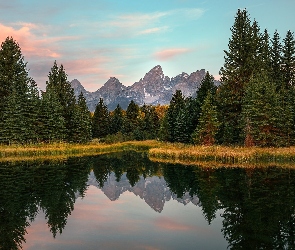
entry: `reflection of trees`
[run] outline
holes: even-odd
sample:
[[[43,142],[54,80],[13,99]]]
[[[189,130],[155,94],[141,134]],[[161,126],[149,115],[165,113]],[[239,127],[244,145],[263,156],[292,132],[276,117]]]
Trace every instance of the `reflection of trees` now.
[[[50,230],[54,236],[63,230],[74,207],[75,198],[77,193],[83,196],[87,188],[86,183],[88,178],[89,170],[92,168],[101,188],[111,172],[115,173],[118,181],[125,172],[131,186],[134,186],[141,176],[163,175],[170,190],[180,198],[188,192],[191,196],[197,195],[201,201],[203,214],[210,225],[218,209],[222,209],[223,225],[222,231],[229,244],[229,249],[295,249],[295,171],[271,167],[262,169],[221,168],[217,169],[158,163],[151,162],[145,153],[124,152],[114,154],[76,159],[71,159],[61,162],[7,163],[0,163],[0,249],[16,249],[21,246],[25,239],[26,228],[35,217],[39,207],[44,210]]]
[[[34,217],[36,210],[36,205],[29,191],[32,186],[30,182],[24,184],[23,179],[30,178],[31,180],[30,171],[26,171],[24,165],[19,165],[17,169],[11,164],[1,164],[0,167],[0,233],[0,249],[18,249],[25,240],[24,236],[26,232],[26,228],[29,224],[27,221],[28,216],[30,218]]]
[[[58,162],[4,163],[0,163],[0,249],[19,249],[25,240],[26,227],[30,225],[29,221],[33,221],[38,211],[39,205],[44,211],[48,220],[48,225],[54,236],[64,228],[66,224],[67,218],[73,209],[73,205],[75,201],[75,193],[79,191],[83,195],[86,189],[85,184],[88,178],[89,171],[86,160],[77,160],[73,161],[70,159],[64,162]]]
[[[227,192],[223,192],[221,200],[225,209],[223,216],[224,217],[223,226],[223,232],[229,243],[229,246],[234,249],[246,247],[249,249],[286,249],[294,249],[294,227],[293,220],[295,200],[294,199],[294,171],[285,170],[274,168],[267,169],[261,169],[253,171],[236,170],[236,176],[230,175],[229,171],[223,171],[221,179],[224,179],[227,183]]]
[[[295,171],[271,167],[262,169],[219,168],[221,169],[204,168],[176,165],[169,165],[163,166],[163,174],[168,186],[178,197],[182,197],[187,191],[192,195],[197,195],[201,202],[204,216],[210,225],[218,209],[223,209],[223,227],[222,231],[229,244],[229,249],[295,249]]]
[[[92,168],[100,187],[102,188],[107,180],[111,172],[115,172],[116,180],[119,181],[125,172],[127,177],[131,186],[133,186],[139,181],[141,174],[144,178],[147,176],[152,176],[158,173],[160,168],[158,163],[151,162],[148,158],[146,153],[130,151],[131,152],[123,152],[97,156],[98,157],[93,157]]]

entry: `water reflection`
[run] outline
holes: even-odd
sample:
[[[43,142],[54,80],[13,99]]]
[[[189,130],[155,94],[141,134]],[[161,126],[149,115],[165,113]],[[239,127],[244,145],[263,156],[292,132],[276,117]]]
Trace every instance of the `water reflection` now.
[[[229,249],[295,249],[295,215],[294,211],[295,199],[295,170],[272,167],[260,169],[223,168],[216,169],[168,164],[151,162],[145,153],[127,152],[93,157],[76,158],[55,162],[36,162],[0,163],[0,249],[19,249],[25,241],[27,229],[41,210],[45,215],[47,224],[53,236],[62,233],[67,223],[68,218],[74,209],[74,205],[77,199],[84,196],[90,185],[102,190],[110,201],[116,201],[123,193],[130,192],[141,198],[150,207],[158,213],[162,213],[167,202],[173,200],[185,205],[189,204],[200,207],[208,225],[214,221],[218,211],[222,217],[222,233],[227,242]],[[158,221],[164,226],[169,219],[159,217]]]

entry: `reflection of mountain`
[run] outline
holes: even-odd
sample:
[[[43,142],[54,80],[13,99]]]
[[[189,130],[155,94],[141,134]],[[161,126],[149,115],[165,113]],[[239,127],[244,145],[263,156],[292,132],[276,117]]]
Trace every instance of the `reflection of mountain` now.
[[[165,202],[172,199],[177,201],[185,205],[192,202],[192,204],[200,206],[199,198],[196,196],[191,197],[187,192],[182,198],[177,198],[177,196],[171,192],[165,181],[163,177],[162,178],[154,176],[152,177],[146,177],[145,179],[141,176],[138,182],[132,187],[129,182],[127,178],[125,172],[121,177],[120,182],[117,182],[116,179],[115,174],[112,172],[107,179],[102,188],[100,188],[93,171],[89,175],[88,183],[86,184],[95,186],[101,189],[107,197],[112,201],[117,200],[120,196],[122,194],[127,191],[131,192],[138,196],[142,199],[152,208],[159,213],[163,210]]]

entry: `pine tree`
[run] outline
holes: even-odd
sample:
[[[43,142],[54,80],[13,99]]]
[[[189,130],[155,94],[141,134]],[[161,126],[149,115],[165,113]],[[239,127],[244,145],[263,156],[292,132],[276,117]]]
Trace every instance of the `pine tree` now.
[[[26,64],[22,55],[20,45],[11,37],[7,37],[5,41],[1,44],[0,57],[0,105],[2,106],[8,96],[12,93],[14,89],[20,94],[24,94],[28,92],[27,85],[29,79],[28,75],[28,71],[26,68]]]
[[[177,141],[176,140],[177,134],[179,133],[178,129],[180,128],[179,124],[176,128],[176,124],[177,118],[184,110],[185,106],[185,99],[183,95],[182,94],[181,90],[176,90],[175,94],[172,97],[170,104],[166,113],[166,117],[165,120],[166,124],[167,136],[168,141],[173,142]]]
[[[261,42],[260,56],[261,64],[261,70],[262,70],[271,76],[272,72],[272,59],[271,54],[270,37],[268,32],[265,28],[263,35],[262,33]]]
[[[138,128],[139,130],[140,121],[139,117],[140,113],[139,111],[140,111],[139,107],[132,99],[128,106],[126,112],[126,119],[124,120],[123,129],[123,133],[128,134],[130,135],[135,133],[135,132],[139,133]]]
[[[77,120],[76,100],[73,89],[71,85],[67,79],[67,75],[62,64],[59,68],[55,60],[53,67],[52,67],[50,72],[48,76],[49,80],[47,82],[46,91],[52,89],[57,93],[58,99],[60,103],[63,108],[63,116],[65,121],[66,133],[65,139],[70,142],[76,136],[79,124]]]
[[[143,105],[140,110],[143,114],[143,118],[141,124],[141,129],[140,127],[141,132],[143,135],[143,139],[153,139],[157,138],[159,132],[160,126],[160,120],[157,114],[154,106],[148,105]]]
[[[31,78],[30,78],[28,86],[28,91],[26,100],[24,105],[24,115],[26,116],[28,129],[29,132],[27,136],[27,141],[30,142],[34,143],[39,141],[39,130],[40,132],[39,124],[39,120],[40,112],[39,114],[40,102],[40,98],[38,88],[36,82]]]
[[[47,91],[42,93],[42,97],[39,112],[39,121],[40,119],[39,128],[39,137],[42,142],[49,142],[62,141],[65,137],[65,130],[66,132],[65,121],[63,115],[63,108],[60,103],[56,92],[52,89],[48,89]]]
[[[282,51],[283,52],[282,59],[282,64],[283,80],[285,84],[285,87],[289,88],[291,86],[295,87],[295,43],[294,34],[289,30],[286,35],[285,39],[282,41],[284,41],[284,45]]]
[[[21,52],[21,49],[13,38],[7,37],[5,41],[2,43],[0,51],[0,122],[1,126],[0,133],[0,137],[5,141],[11,143],[25,143],[31,141],[30,135],[35,134],[32,122],[33,113],[28,112],[38,108],[31,105],[37,105],[37,103],[33,103],[32,96],[30,96],[30,84],[33,84],[33,80],[28,76],[28,71]],[[33,136],[35,140],[37,138]]]
[[[216,141],[215,137],[217,133],[219,125],[217,114],[216,106],[213,103],[213,99],[212,95],[210,91],[208,91],[208,93],[201,108],[201,112],[198,125],[193,135],[194,142],[198,144],[207,145],[213,145]]]
[[[78,95],[77,108],[77,112],[78,118],[77,116],[78,124],[78,135],[76,141],[84,143],[90,141],[92,137],[92,125],[91,114],[87,107],[86,100],[82,92],[81,92],[79,96]]]
[[[279,34],[276,29],[273,38],[271,41],[271,46],[270,50],[271,54],[271,77],[274,82],[277,86],[277,90],[281,89],[283,87],[281,86],[282,80],[282,73],[281,69],[282,61],[282,46],[280,42],[280,38]]]
[[[216,101],[215,99],[217,88],[215,84],[214,83],[214,78],[207,70],[206,74],[202,80],[200,84],[200,86],[196,93],[195,105],[195,109],[191,111],[194,112],[195,117],[193,121],[194,126],[192,132],[191,130],[191,134],[195,131],[196,127],[197,126],[201,111],[201,108],[208,94],[208,92],[210,92],[213,98],[214,105],[216,105]]]
[[[3,110],[1,129],[1,141],[5,143],[11,144],[16,143],[20,143],[25,144],[28,135],[27,124],[27,117],[23,114],[25,114],[23,105],[25,101],[23,97],[16,92],[16,90],[12,90],[10,94],[6,99],[6,101]]]
[[[109,112],[107,107],[104,103],[102,98],[100,98],[100,100],[98,104],[96,106],[94,114],[92,121],[92,134],[93,138],[102,138],[109,134],[109,125],[110,121]]]
[[[118,104],[116,108],[112,113],[112,115],[110,119],[110,132],[111,134],[115,134],[122,130],[124,118],[123,113],[123,111],[120,105]]]
[[[201,81],[200,86],[196,93],[196,98],[197,104],[201,107],[208,94],[208,90],[210,92],[213,97],[214,95],[215,97],[217,88],[214,83],[214,77],[207,71],[204,77]]]
[[[290,143],[290,138],[292,123],[292,108],[289,103],[285,101],[285,97],[283,93],[276,90],[276,84],[270,81],[268,76],[264,73],[259,76],[253,77],[247,86],[244,100],[242,116],[243,126],[243,137],[246,146],[288,146]]]
[[[221,68],[220,72],[222,84],[221,85],[218,92],[218,107],[220,116],[220,120],[222,123],[220,130],[219,136],[218,136],[221,143],[231,144],[242,143],[241,130],[239,123],[241,116],[242,106],[242,102],[245,90],[245,86],[253,75],[258,74],[262,66],[261,63],[261,58],[258,53],[261,49],[261,44],[258,24],[255,20],[252,26],[246,10],[238,10],[234,24],[231,29],[232,33],[232,37],[229,41],[229,50],[225,51],[225,60],[224,67]]]

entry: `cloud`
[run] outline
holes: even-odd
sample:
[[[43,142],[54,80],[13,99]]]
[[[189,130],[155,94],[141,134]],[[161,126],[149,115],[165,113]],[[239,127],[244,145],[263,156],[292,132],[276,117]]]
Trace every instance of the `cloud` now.
[[[157,60],[161,61],[165,61],[170,60],[177,56],[187,53],[191,51],[191,49],[185,48],[172,48],[170,49],[166,49],[159,51],[155,53],[154,52],[154,56]]]
[[[180,9],[172,11],[173,14],[176,14],[186,18],[189,19],[195,20],[201,18],[205,11],[204,9],[196,8],[183,8],[185,9]]]
[[[16,26],[22,26],[18,29],[13,28],[15,27],[5,25],[0,23],[0,41],[4,41],[8,36],[11,37],[19,43],[22,51],[25,56],[30,57],[36,57],[34,56],[45,58],[43,57],[48,57],[55,58],[60,57],[60,54],[57,45],[54,44],[54,42],[65,39],[61,37],[55,37],[51,38],[45,37],[39,37],[35,35],[32,31],[34,29],[42,30],[42,27],[38,27],[36,24],[24,23],[20,23]]]
[[[178,26],[186,20],[194,20],[198,19],[202,16],[205,11],[203,9],[195,8],[184,8],[178,9],[165,11],[161,12],[141,13],[126,14],[122,15],[115,16],[111,16],[109,21],[96,24],[96,27],[100,27],[101,37],[106,38],[123,38],[130,37],[138,35],[145,35],[152,34],[169,30],[172,30],[174,26]],[[76,26],[78,24],[72,24],[72,26]]]
[[[146,29],[142,31],[139,32],[139,35],[144,34],[142,35],[146,34],[150,34],[155,33],[164,32],[168,30],[168,26],[164,26],[162,27],[158,27]]]
[[[152,13],[145,13],[147,14],[139,13],[121,15],[116,17],[111,21],[107,23],[110,26],[122,28],[133,28],[145,26],[155,22],[159,21],[159,19],[167,15],[169,13],[163,12],[156,12]]]

